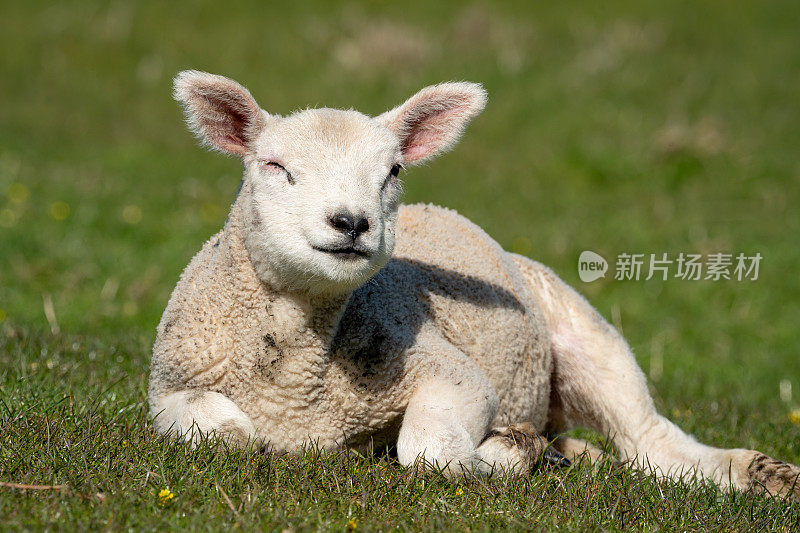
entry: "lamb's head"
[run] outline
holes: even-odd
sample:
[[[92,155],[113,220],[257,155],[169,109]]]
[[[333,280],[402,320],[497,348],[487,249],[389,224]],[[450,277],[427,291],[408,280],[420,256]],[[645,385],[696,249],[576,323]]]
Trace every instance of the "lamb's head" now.
[[[398,174],[402,168],[423,162],[454,146],[467,123],[483,109],[487,97],[480,85],[469,83],[447,83],[425,88],[398,107],[374,118],[352,110],[308,109],[283,117],[262,110],[245,87],[227,78],[195,71],[184,71],[175,78],[175,97],[183,106],[191,129],[210,147],[242,158],[245,170],[238,204],[243,222],[242,233],[251,260],[259,277],[277,288],[319,295],[337,295],[349,292],[370,278],[388,261],[393,250],[401,184]]]

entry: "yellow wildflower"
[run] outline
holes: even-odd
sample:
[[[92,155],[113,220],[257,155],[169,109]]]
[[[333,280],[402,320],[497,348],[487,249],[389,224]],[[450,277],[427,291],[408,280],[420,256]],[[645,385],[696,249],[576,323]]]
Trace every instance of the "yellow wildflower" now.
[[[357,525],[357,520],[356,522],[355,518],[350,518],[350,519],[347,524],[347,529],[348,531],[352,531],[356,529]]]
[[[455,492],[455,495],[458,496],[464,495],[463,494],[463,489],[460,487],[459,486]]]
[[[142,210],[139,206],[135,205],[128,205],[123,208],[122,213],[122,218],[125,223],[132,225],[134,225],[140,222],[142,218]]]
[[[70,211],[69,205],[62,201],[57,201],[50,204],[48,211],[49,216],[54,220],[58,221],[62,221],[66,219],[69,215]]]
[[[167,504],[174,498],[174,494],[167,488],[163,488],[158,494],[158,499],[161,504]]]
[[[800,424],[800,408],[798,408],[789,413],[789,419],[791,423],[796,424]]]

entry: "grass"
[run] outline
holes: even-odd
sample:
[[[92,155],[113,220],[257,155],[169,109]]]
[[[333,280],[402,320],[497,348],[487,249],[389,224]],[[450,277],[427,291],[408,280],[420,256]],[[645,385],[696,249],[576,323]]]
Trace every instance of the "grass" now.
[[[800,14],[793,2],[564,3],[551,5],[411,2],[386,5],[201,3],[190,9],[167,3],[10,3],[0,19],[0,354],[0,481],[66,487],[31,491],[0,486],[0,521],[9,529],[123,529],[260,527],[274,529],[548,529],[793,529],[800,523],[798,504],[654,480],[634,472],[585,468],[538,472],[529,479],[448,483],[436,474],[403,469],[390,458],[309,452],[297,459],[230,450],[209,443],[193,451],[163,441],[149,430],[145,408],[149,354],[156,324],[180,272],[204,240],[222,225],[238,183],[239,163],[199,150],[185,131],[176,105],[169,98],[171,76],[180,69],[198,67],[244,81],[265,109],[284,114],[308,105],[355,107],[375,115],[426,84],[452,78],[483,81],[491,102],[453,154],[406,175],[407,202],[429,201],[453,207],[479,223],[504,246],[548,264],[589,298],[628,338],[649,378],[658,408],[704,442],[727,447],[749,447],[800,464],[800,425],[796,416],[800,386],[800,276],[800,162],[800,99]],[[761,253],[764,258],[758,281],[579,281],[577,255],[588,248],[612,260],[618,253]]]

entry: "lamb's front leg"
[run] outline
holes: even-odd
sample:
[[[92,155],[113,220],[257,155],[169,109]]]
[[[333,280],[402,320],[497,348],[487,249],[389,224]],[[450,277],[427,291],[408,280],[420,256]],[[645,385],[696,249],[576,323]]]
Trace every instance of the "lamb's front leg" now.
[[[151,394],[151,413],[156,431],[163,434],[177,435],[192,443],[196,444],[202,436],[214,434],[239,446],[243,446],[256,438],[255,427],[247,415],[230,399],[216,392],[195,389],[174,392],[161,395]]]
[[[476,377],[450,381],[430,381],[418,389],[409,403],[400,431],[397,446],[399,462],[407,466],[420,459],[449,475],[474,474],[490,475],[496,473],[526,474],[540,459],[565,466],[570,463],[554,449],[530,427],[525,424],[490,430],[489,426],[496,413],[498,402],[496,392],[485,378]]]

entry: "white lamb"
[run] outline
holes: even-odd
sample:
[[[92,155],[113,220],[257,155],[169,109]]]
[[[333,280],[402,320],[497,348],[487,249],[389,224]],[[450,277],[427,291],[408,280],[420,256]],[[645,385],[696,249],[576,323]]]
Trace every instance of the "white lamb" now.
[[[584,451],[595,457],[597,451],[582,441],[560,438],[549,447],[546,439],[580,424],[611,436],[621,456],[675,478],[690,472],[734,488],[800,496],[800,469],[748,449],[723,450],[700,444],[655,411],[644,378],[623,338],[580,296],[543,265],[503,250],[477,226],[452,211],[429,205],[400,206],[400,170],[427,160],[452,147],[469,121],[483,110],[487,93],[476,83],[445,83],[423,89],[400,106],[374,118],[352,110],[310,109],[284,117],[264,112],[245,88],[228,78],[187,70],[175,78],[175,97],[184,107],[191,129],[210,147],[242,158],[244,179],[223,230],[210,239],[185,270],[160,321],[153,356],[148,398],[157,431],[192,438],[212,432],[239,443],[255,442],[291,452],[312,441],[324,448],[395,444],[399,461],[406,466],[421,458],[453,475],[502,472],[526,473],[541,459],[566,464]]]

